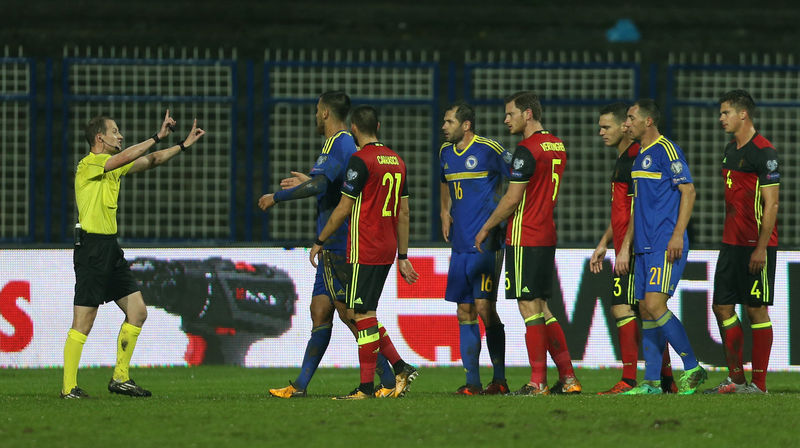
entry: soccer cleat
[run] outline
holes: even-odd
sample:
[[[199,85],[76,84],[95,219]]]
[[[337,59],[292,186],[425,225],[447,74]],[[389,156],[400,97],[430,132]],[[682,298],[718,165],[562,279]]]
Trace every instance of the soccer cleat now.
[[[685,371],[680,380],[679,394],[683,395],[694,394],[699,386],[706,380],[708,376],[707,371],[698,364],[695,368]]]
[[[403,397],[408,391],[412,382],[417,378],[419,374],[416,368],[407,363],[401,372],[396,375],[396,384],[394,392],[392,396],[395,398]]]
[[[763,391],[756,385],[752,383],[749,384],[736,391],[736,393],[741,394],[765,394],[769,393],[767,391]]]
[[[520,388],[520,389],[513,393],[513,395],[524,396],[551,395],[551,391],[546,384],[542,383],[537,385],[526,384]]]
[[[270,394],[275,397],[287,399],[292,398],[302,398],[307,397],[307,393],[305,389],[299,389],[290,381],[288,386],[283,388],[269,389]]]
[[[123,382],[117,381],[112,378],[108,385],[109,392],[134,397],[149,397],[152,395],[150,391],[139,386],[131,379]]]
[[[739,390],[747,388],[747,384],[740,384],[734,383],[730,377],[728,377],[718,385],[712,388],[707,389],[702,393],[707,394],[722,394],[743,393]]]
[[[634,387],[624,381],[620,380],[620,381],[613,386],[613,387],[606,391],[598,392],[597,395],[612,395],[624,393],[630,390]]]
[[[333,397],[333,400],[358,400],[375,398],[375,395],[371,394],[364,393],[361,389],[357,387],[357,388],[353,390],[349,395]]]
[[[550,389],[550,394],[580,394],[582,390],[582,386],[576,377],[568,377],[563,382],[559,379]]]
[[[65,399],[84,399],[89,398],[89,394],[83,390],[76,386],[71,389],[69,393],[64,394],[66,393],[60,392],[60,398]]]
[[[463,395],[468,396],[479,395],[482,391],[481,387],[473,385],[466,384],[466,385],[459,387],[455,394],[458,395]]]
[[[375,392],[374,394],[376,398],[385,398],[390,397],[394,394],[395,388],[389,388],[385,387],[381,384],[380,384],[375,388]]]
[[[638,386],[634,387],[627,391],[620,394],[625,395],[639,395],[662,394],[663,392],[659,384],[655,384],[655,381],[649,381],[645,380],[640,384]]]
[[[480,392],[482,396],[483,395],[506,395],[510,393],[510,390],[505,380],[493,380],[484,390]]]

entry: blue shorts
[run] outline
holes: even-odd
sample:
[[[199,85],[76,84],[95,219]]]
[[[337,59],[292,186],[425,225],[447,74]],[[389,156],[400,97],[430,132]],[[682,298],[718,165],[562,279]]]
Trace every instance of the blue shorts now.
[[[345,286],[348,282],[349,275],[348,271],[350,268],[346,261],[346,255],[344,251],[340,251],[322,250],[320,260],[317,267],[314,286],[312,296],[325,295],[331,299],[331,303],[335,300],[341,302],[345,302]]]
[[[452,252],[449,267],[447,285],[445,295],[445,300],[459,304],[463,303],[472,304],[476,299],[486,299],[495,301],[497,296],[497,284],[501,266],[503,250],[480,253],[476,252]]]
[[[634,274],[635,296],[636,300],[644,300],[645,293],[650,292],[660,292],[666,294],[669,298],[673,295],[686,264],[688,253],[688,249],[682,253],[682,258],[670,263],[667,259],[667,251],[636,254],[634,259],[635,267]]]

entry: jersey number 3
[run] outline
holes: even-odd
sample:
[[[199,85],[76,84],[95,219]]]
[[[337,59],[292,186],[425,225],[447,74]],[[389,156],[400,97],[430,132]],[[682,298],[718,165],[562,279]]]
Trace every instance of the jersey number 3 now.
[[[388,190],[386,196],[382,212],[382,216],[386,217],[397,216],[397,209],[399,198],[402,175],[401,173],[385,173],[382,179],[381,186],[388,186]],[[392,204],[392,197],[394,198]]]

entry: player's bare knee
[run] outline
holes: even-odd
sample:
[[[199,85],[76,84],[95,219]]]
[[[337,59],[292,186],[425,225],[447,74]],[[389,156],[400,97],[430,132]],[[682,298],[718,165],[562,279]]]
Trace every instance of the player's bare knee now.
[[[615,319],[620,319],[630,317],[634,317],[635,313],[630,305],[625,304],[623,305],[613,305],[611,309],[613,315]]]
[[[770,321],[770,319],[767,306],[761,306],[757,307],[747,306],[746,308],[749,320],[754,324],[766,323]]]
[[[712,309],[719,323],[733,317],[735,313],[735,309],[733,305],[723,305],[713,304]]]

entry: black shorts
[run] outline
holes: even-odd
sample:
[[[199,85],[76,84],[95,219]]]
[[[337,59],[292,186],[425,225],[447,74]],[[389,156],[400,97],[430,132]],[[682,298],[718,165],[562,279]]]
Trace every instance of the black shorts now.
[[[635,298],[634,275],[633,269],[628,274],[620,276],[615,273],[613,274],[612,297],[612,306],[619,305],[630,305],[635,308],[638,304],[638,302]],[[631,255],[630,266],[634,266],[634,257]]]
[[[392,265],[368,265],[355,263],[357,264],[350,264],[352,275],[348,284],[346,297],[348,308],[353,309],[356,313],[363,314],[369,311],[376,311],[379,299],[381,295],[387,277]]]
[[[767,248],[767,264],[758,274],[749,273],[749,265],[750,257],[755,248],[751,246],[736,246],[723,244],[718,257],[714,281],[714,290],[713,303],[719,305],[727,305],[744,304],[751,307],[769,306],[773,304],[774,295],[773,290],[776,266],[777,248],[773,246]]]
[[[122,250],[119,246],[115,235],[106,235],[90,234],[83,232],[81,238],[81,244],[75,247],[73,258],[76,282],[74,300],[75,306],[97,307],[104,303],[120,299],[140,290],[131,272]]]
[[[518,246],[506,246],[506,273],[505,286],[507,299],[524,300],[542,299],[547,300],[551,298],[552,294],[553,279],[555,262],[555,246],[534,247]]]

